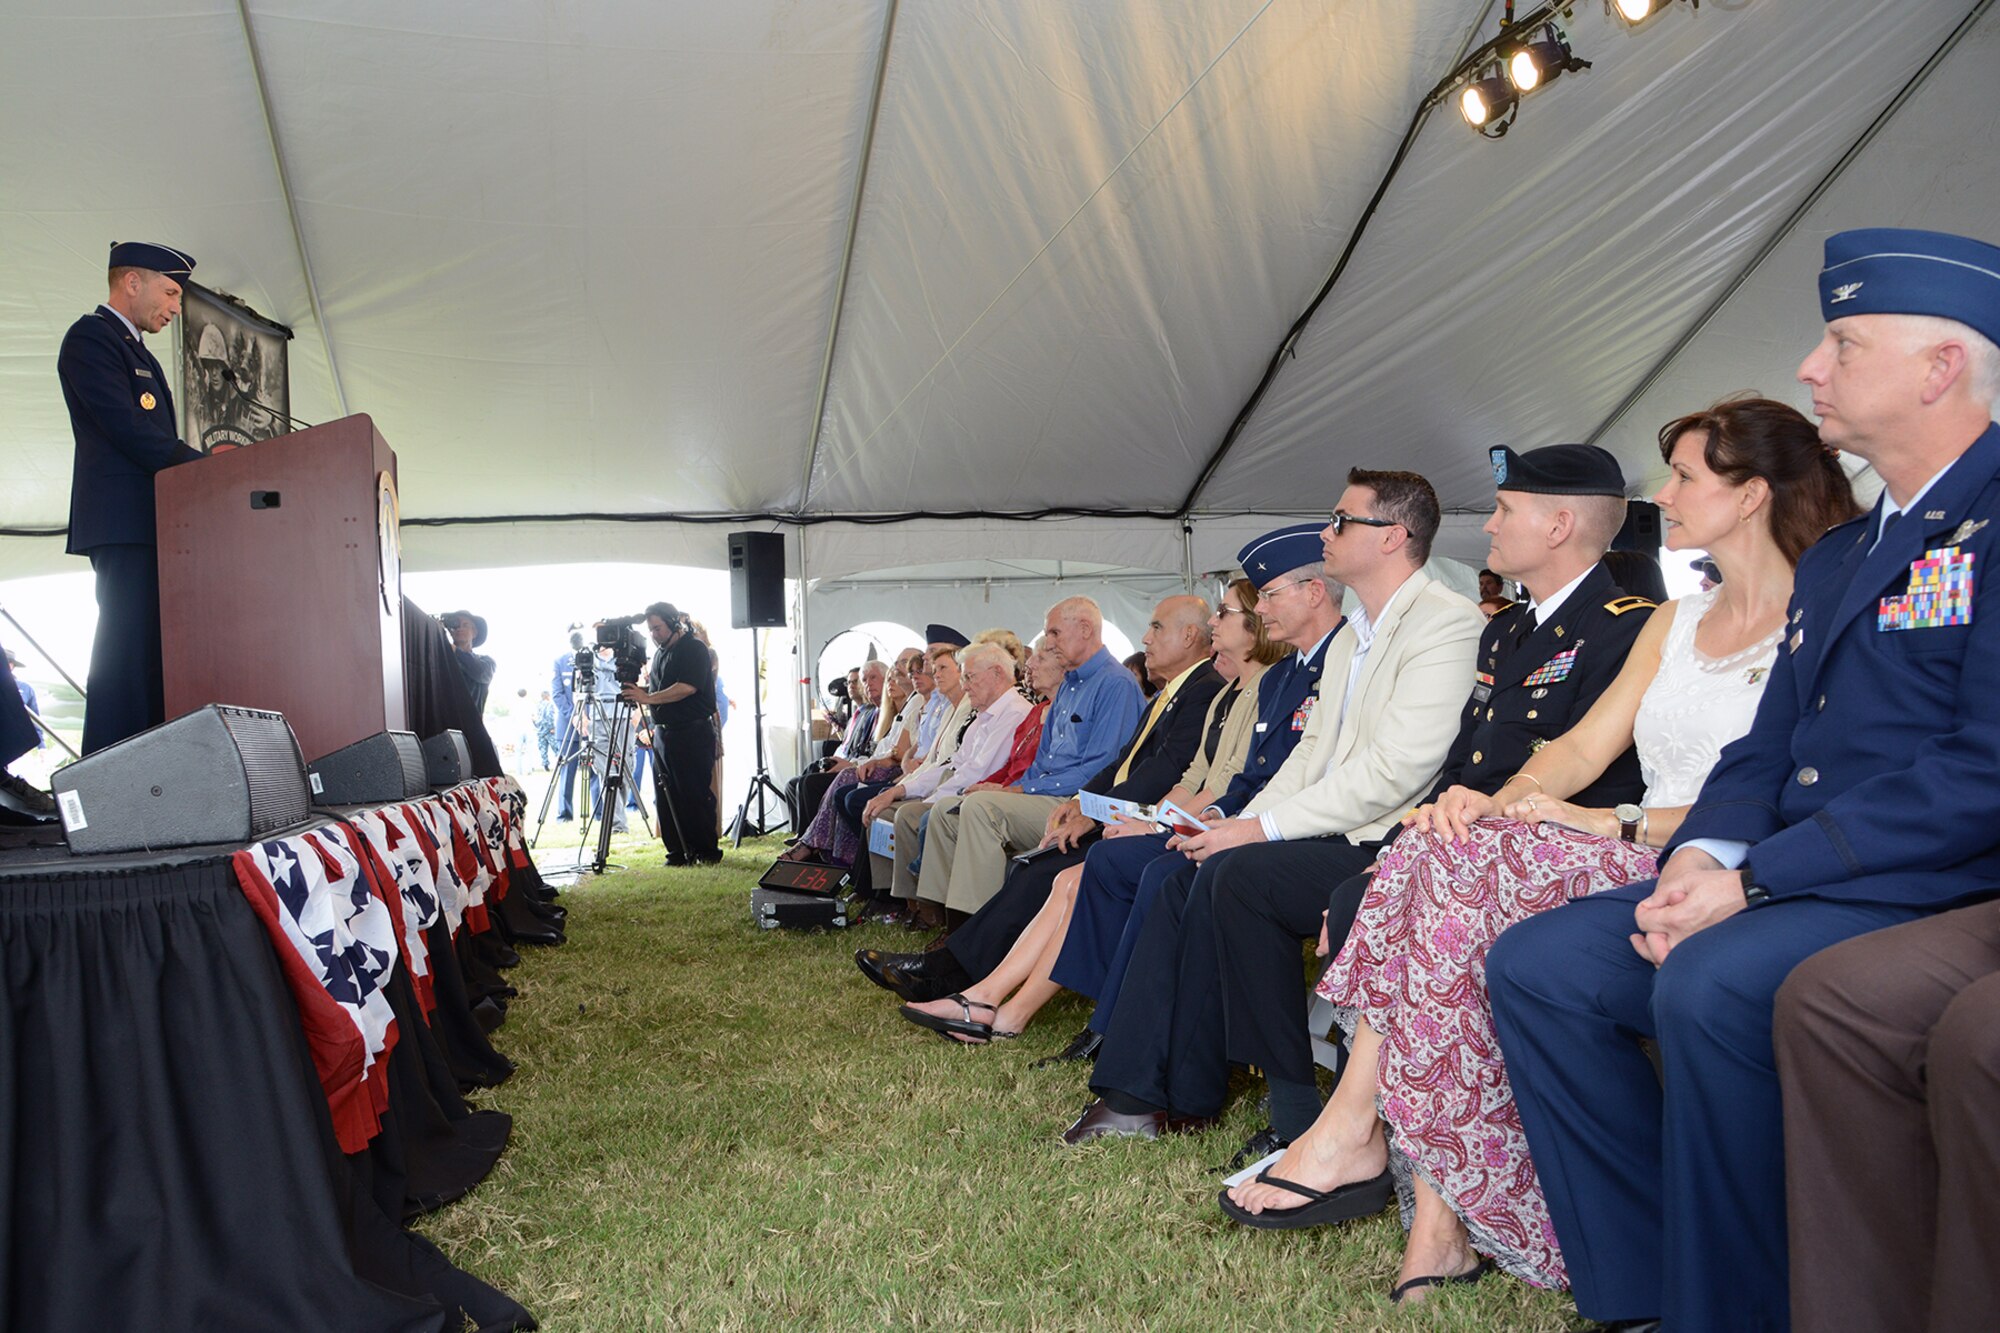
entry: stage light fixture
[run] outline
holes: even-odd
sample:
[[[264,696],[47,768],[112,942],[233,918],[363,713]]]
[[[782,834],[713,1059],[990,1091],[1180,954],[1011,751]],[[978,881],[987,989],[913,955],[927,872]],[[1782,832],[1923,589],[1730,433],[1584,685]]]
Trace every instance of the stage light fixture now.
[[[1645,23],[1672,4],[1674,0],[1607,0],[1609,7],[1629,26],[1637,27]],[[1699,0],[1690,0],[1691,7],[1699,8]]]
[[[1468,84],[1461,93],[1459,103],[1462,117],[1483,135],[1491,138],[1506,134],[1518,106],[1518,97],[1513,87],[1496,69]]]
[[[1531,92],[1565,72],[1590,68],[1590,62],[1577,58],[1568,43],[1555,29],[1553,25],[1547,25],[1540,40],[1521,44],[1508,58],[1506,67],[1508,80],[1517,91],[1523,94]]]

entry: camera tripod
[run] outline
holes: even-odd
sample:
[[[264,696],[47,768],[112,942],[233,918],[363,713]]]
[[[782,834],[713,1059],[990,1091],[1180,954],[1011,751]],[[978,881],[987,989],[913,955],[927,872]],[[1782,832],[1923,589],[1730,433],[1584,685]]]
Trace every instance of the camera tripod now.
[[[772,827],[766,801],[767,795],[775,797],[788,825],[794,822],[789,802],[771,776],[767,766],[764,739],[762,701],[763,668],[760,632],[753,627],[753,729],[756,765],[755,772],[732,824],[732,846],[740,848],[748,822],[749,809],[753,799],[757,806],[756,833],[759,837],[771,831]]]
[[[559,741],[552,779],[544,794],[530,846],[534,847],[547,820],[550,801],[563,781],[562,770],[569,762],[586,761],[590,777],[602,769],[596,799],[591,799],[581,827],[574,869],[599,874],[613,866],[608,855],[616,816],[628,779],[626,757],[633,726],[631,706],[616,698],[598,697],[594,665],[588,676],[579,669],[577,690],[568,725]],[[584,850],[589,846],[594,822],[598,836],[593,860],[585,867]],[[653,825],[641,801],[636,808],[649,837],[654,836]]]

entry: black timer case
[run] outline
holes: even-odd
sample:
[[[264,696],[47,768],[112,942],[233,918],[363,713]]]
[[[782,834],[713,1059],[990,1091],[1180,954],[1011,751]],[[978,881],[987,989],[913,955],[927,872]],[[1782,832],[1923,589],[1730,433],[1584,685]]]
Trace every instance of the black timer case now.
[[[751,890],[751,908],[753,919],[760,929],[845,929],[849,923],[844,899],[758,887]]]

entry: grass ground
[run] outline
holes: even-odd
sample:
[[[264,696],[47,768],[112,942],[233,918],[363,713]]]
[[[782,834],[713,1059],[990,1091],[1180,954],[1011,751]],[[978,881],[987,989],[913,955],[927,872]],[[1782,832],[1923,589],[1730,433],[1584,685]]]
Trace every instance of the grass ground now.
[[[1567,1300],[1500,1277],[1400,1313],[1382,1296],[1396,1269],[1401,1236],[1393,1217],[1302,1233],[1259,1233],[1229,1225],[1215,1206],[1219,1166],[1256,1126],[1254,1097],[1241,1098],[1218,1130],[1188,1139],[1064,1148],[1055,1138],[1087,1097],[1081,1069],[1029,1070],[1030,1061],[1059,1049],[1087,1012],[1073,996],[1054,1003],[1021,1040],[989,1048],[954,1048],[896,1017],[893,998],[867,983],[850,961],[856,947],[912,948],[914,937],[881,926],[824,934],[754,929],[747,893],[776,843],[748,844],[718,867],[667,871],[656,846],[622,838],[615,847],[630,867],[567,890],[569,944],[531,951],[509,976],[521,992],[495,1042],[521,1069],[478,1102],[515,1115],[515,1140],[491,1177],[469,1197],[421,1224],[458,1264],[521,1299],[552,1333],[623,1333],[644,1329],[1568,1329],[1578,1323]]]

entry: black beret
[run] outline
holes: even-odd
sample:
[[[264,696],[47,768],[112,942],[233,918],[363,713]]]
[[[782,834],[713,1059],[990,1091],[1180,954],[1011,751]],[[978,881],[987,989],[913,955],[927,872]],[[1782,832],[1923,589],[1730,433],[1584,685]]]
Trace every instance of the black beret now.
[[[1625,482],[1615,457],[1600,447],[1581,444],[1561,444],[1518,453],[1503,445],[1489,450],[1497,489],[1540,494],[1625,496]]]

